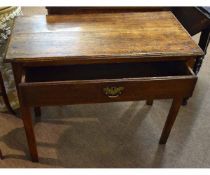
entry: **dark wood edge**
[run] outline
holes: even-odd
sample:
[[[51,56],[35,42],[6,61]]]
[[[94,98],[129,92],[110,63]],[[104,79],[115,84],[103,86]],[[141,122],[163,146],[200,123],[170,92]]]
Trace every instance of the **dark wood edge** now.
[[[147,62],[166,61],[186,61],[191,60],[196,58],[198,56],[184,56],[164,57],[144,57],[142,58],[138,56],[134,57],[135,56],[131,57],[115,57],[109,56],[111,57],[91,57],[87,62],[87,57],[73,57],[69,59],[60,57],[51,58],[35,59],[19,59],[9,60],[6,62],[11,63],[20,64],[23,66],[29,66],[33,67],[37,66],[56,65],[65,65],[70,64],[68,65],[77,64],[88,64],[107,63],[114,63],[133,62]]]
[[[110,83],[125,82],[142,81],[146,82],[149,81],[153,81],[168,80],[185,79],[194,79],[198,77],[195,75],[184,75],[182,76],[173,76],[155,77],[148,77],[132,78],[114,79],[104,79],[86,80],[75,80],[57,81],[39,82],[21,82],[19,85],[19,87],[24,86],[37,86],[52,85],[57,85],[59,82],[60,86],[62,84],[78,84],[83,85],[81,84],[96,83]]]

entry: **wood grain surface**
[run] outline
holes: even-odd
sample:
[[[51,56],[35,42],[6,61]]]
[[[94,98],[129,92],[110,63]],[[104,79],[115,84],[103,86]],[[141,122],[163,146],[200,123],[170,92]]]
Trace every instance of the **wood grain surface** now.
[[[82,61],[107,58],[121,58],[138,59],[150,57],[156,59],[160,57],[180,57],[187,56],[192,57],[204,54],[181,25],[176,19],[171,12],[146,12],[144,13],[117,13],[95,14],[81,14],[65,16],[28,16],[18,17],[15,22],[13,32],[10,41],[6,58],[6,62],[11,61],[41,61],[61,59],[65,60],[74,59],[78,59]]]

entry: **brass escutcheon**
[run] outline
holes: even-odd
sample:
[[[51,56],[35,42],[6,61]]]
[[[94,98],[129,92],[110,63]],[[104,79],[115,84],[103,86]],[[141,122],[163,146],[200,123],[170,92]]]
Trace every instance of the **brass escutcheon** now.
[[[111,86],[113,87],[107,87],[103,88],[103,90],[105,94],[106,95],[110,98],[115,98],[121,95],[124,89],[125,88],[120,86],[120,87]]]

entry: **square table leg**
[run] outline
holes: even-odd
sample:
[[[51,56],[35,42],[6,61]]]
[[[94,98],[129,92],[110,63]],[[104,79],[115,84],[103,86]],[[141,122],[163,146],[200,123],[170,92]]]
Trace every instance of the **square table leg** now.
[[[22,71],[23,73],[23,68],[21,64],[13,63],[12,64],[13,72],[16,86],[18,94],[18,98],[20,103],[20,111],[24,126],[28,143],[29,148],[32,160],[32,161],[37,162],[38,162],[38,156],[36,142],[33,128],[32,119],[30,111],[30,107],[23,104],[22,104],[20,96],[20,92],[19,91],[18,86],[21,81]]]
[[[168,138],[171,131],[172,127],[174,123],[180,107],[182,103],[182,100],[184,99],[180,98],[174,98],[170,109],[169,113],[167,117],[167,121],[166,119],[165,125],[162,132],[161,137],[159,141],[159,144],[166,144]]]
[[[23,72],[23,66],[21,64],[13,63],[12,62],[12,66],[14,78],[17,91],[18,94],[19,92],[18,85],[21,81],[21,77]],[[34,112],[36,117],[40,117],[41,115],[41,108],[37,106],[37,107],[34,108]]]
[[[25,130],[28,143],[30,153],[32,161],[34,162],[38,162],[38,156],[37,147],[34,131],[33,127],[31,114],[30,112],[30,108],[27,106],[25,106],[21,104],[20,105],[21,116],[22,118]]]

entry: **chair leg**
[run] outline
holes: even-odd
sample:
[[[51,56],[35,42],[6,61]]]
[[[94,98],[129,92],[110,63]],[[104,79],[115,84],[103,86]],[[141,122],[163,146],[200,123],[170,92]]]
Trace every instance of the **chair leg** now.
[[[15,115],[15,113],[10,104],[8,98],[8,96],[7,96],[4,84],[1,72],[0,73],[0,79],[1,93],[2,96],[5,104],[9,112]]]
[[[2,96],[5,104],[8,111],[14,115],[16,115],[15,111],[13,110],[9,102],[8,98],[6,94],[2,93]]]
[[[166,144],[168,138],[171,131],[173,125],[177,116],[178,112],[182,102],[182,98],[175,98],[172,103],[167,119],[165,123],[165,125],[163,129],[159,143],[160,144]]]
[[[199,74],[198,73],[202,65],[203,60],[206,54],[207,50],[210,40],[210,28],[208,28],[204,30],[201,33],[200,39],[199,41],[199,45],[204,52],[205,55],[201,57],[199,57],[197,58],[195,63],[194,66],[193,70],[195,74]]]

